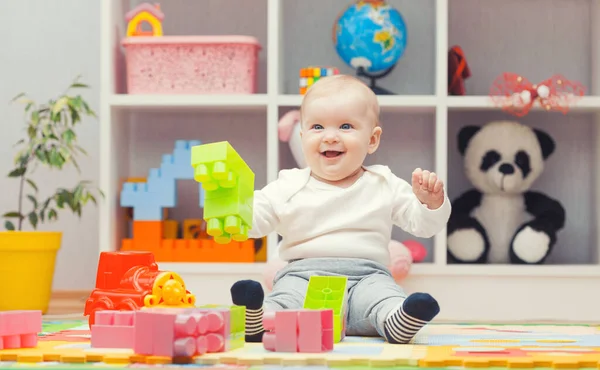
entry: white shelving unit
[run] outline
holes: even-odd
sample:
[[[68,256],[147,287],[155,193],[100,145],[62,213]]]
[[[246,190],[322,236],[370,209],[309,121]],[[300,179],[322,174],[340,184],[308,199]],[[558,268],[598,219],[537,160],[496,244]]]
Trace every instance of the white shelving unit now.
[[[551,320],[600,321],[597,292],[600,282],[599,213],[600,206],[599,135],[600,118],[600,0],[540,0],[491,2],[483,0],[389,0],[390,4],[402,13],[408,25],[408,49],[394,72],[379,84],[399,94],[380,97],[384,137],[381,148],[370,161],[389,165],[399,176],[408,177],[415,166],[433,169],[446,183],[451,200],[469,188],[456,147],[456,133],[465,124],[481,124],[497,118],[514,118],[501,112],[486,95],[495,76],[506,71],[520,73],[537,83],[557,72],[588,85],[589,92],[566,116],[536,109],[520,121],[546,130],[557,142],[557,151],[549,160],[547,169],[535,187],[560,200],[567,210],[567,225],[561,232],[551,260],[545,266],[477,265],[446,265],[446,232],[422,241],[429,249],[428,261],[414,266],[410,276],[402,285],[409,291],[428,291],[439,299],[442,309],[440,320],[469,321],[530,321]],[[330,38],[333,20],[352,0],[321,1],[317,0],[257,0],[242,2],[235,0],[171,0],[160,4],[166,15],[163,25],[165,34],[243,34],[257,37],[263,48],[260,55],[259,92],[253,95],[126,95],[124,88],[124,57],[119,42],[124,35],[124,13],[140,1],[104,0],[102,7],[101,167],[101,186],[108,196],[100,211],[100,251],[115,250],[125,234],[118,200],[122,178],[146,175],[150,167],[158,165],[161,155],[171,150],[175,138],[206,141],[230,140],[255,171],[258,188],[275,179],[280,169],[295,166],[287,144],[278,142],[277,121],[288,110],[298,108],[303,98],[297,94],[298,68],[310,65],[338,65],[344,73],[353,73],[336,55]],[[160,268],[180,272],[201,303],[229,303],[229,286],[238,279],[262,279],[264,264],[212,264],[162,263]],[[462,47],[474,76],[467,80],[467,96],[447,96],[447,50],[456,43]],[[269,235],[269,255],[275,253],[277,235]],[[392,237],[401,241],[409,236],[396,229]],[[186,199],[184,203],[193,205],[196,200]]]

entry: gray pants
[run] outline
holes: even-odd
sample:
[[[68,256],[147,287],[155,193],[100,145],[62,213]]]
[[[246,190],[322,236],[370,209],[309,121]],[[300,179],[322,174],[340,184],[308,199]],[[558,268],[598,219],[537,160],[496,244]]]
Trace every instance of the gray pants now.
[[[347,287],[347,318],[346,335],[353,336],[384,336],[384,324],[388,314],[405,300],[407,294],[397,285],[388,269],[380,264],[369,260],[352,258],[312,258],[293,261],[277,273],[274,279],[272,292],[265,297],[264,304],[264,310],[298,309],[302,308],[310,276],[346,276],[348,280]]]

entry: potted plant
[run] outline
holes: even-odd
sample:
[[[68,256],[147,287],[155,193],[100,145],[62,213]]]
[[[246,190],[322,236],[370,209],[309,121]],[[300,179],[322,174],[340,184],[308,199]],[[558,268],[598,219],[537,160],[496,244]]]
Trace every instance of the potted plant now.
[[[72,90],[89,87],[76,79],[63,94],[43,104],[38,104],[23,93],[14,98],[12,102],[20,102],[24,104],[26,137],[16,143],[17,152],[14,161],[14,167],[10,170],[8,177],[18,182],[18,193],[14,200],[16,209],[3,214],[5,231],[0,231],[0,272],[4,280],[0,285],[0,311],[22,309],[40,310],[45,314],[49,304],[55,267],[56,255],[61,246],[62,232],[56,231],[39,231],[38,227],[43,223],[57,221],[60,212],[69,210],[80,217],[84,206],[90,201],[96,203],[98,195],[104,196],[101,191],[92,187],[88,181],[80,181],[73,188],[41,189],[32,176],[37,167],[45,167],[54,170],[61,170],[72,164],[79,172],[77,157],[87,153],[77,143],[76,127],[81,124],[85,116],[96,117],[95,113],[81,95],[75,94]],[[28,224],[30,229],[26,230]]]

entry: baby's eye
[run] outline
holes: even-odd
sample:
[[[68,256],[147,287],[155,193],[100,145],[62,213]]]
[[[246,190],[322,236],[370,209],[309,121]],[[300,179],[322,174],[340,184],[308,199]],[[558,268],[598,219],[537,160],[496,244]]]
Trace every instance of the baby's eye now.
[[[348,130],[352,128],[350,124],[348,123],[343,124],[341,125],[341,129],[346,130]]]
[[[316,124],[312,126],[312,129],[319,130],[323,129],[323,126],[318,124]]]

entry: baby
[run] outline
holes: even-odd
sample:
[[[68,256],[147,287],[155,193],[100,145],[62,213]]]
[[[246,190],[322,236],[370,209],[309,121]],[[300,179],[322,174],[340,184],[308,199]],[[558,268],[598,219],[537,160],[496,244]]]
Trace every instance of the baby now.
[[[265,297],[260,283],[250,280],[237,281],[231,288],[233,304],[246,306],[246,342],[261,342],[264,331],[262,321],[263,310],[297,309],[302,307],[310,276],[346,276],[348,280],[346,335],[367,336],[380,335],[393,344],[408,343],[418,331],[438,314],[440,309],[436,300],[427,293],[414,293],[407,296],[394,280],[387,266],[390,258],[388,250],[393,224],[418,237],[431,237],[443,230],[452,211],[442,182],[434,173],[417,168],[412,174],[412,186],[394,175],[386,165],[363,165],[366,155],[376,152],[383,129],[379,125],[379,107],[376,95],[360,80],[344,74],[320,79],[307,92],[301,106],[301,140],[307,168],[281,171],[278,179],[255,193],[253,223],[250,237],[260,238],[274,231],[281,235],[280,258],[290,263],[275,275],[272,293]]]

